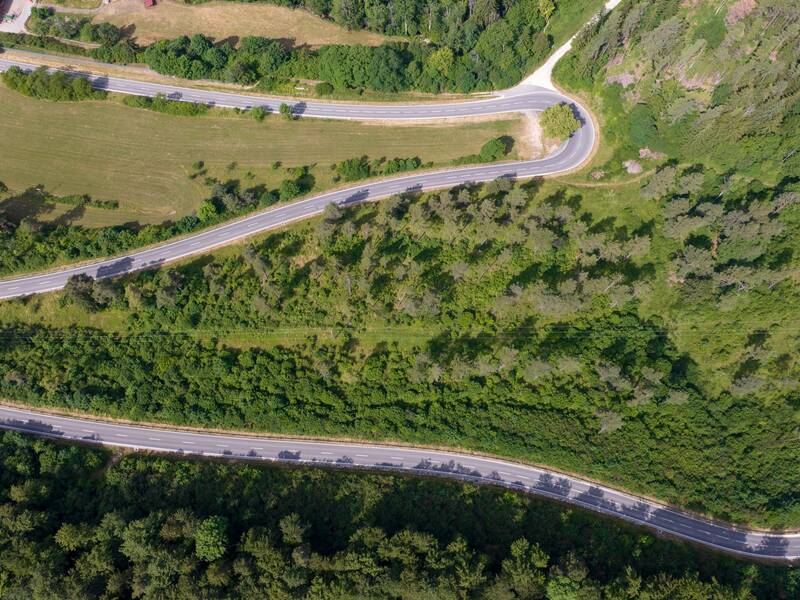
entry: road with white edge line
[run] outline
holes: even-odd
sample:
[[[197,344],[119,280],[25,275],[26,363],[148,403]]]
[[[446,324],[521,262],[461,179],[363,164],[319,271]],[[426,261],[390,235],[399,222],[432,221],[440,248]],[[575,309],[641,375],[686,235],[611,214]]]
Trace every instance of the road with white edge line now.
[[[190,456],[195,455],[258,461],[280,461],[347,468],[359,467],[415,474],[435,475],[480,483],[489,483],[562,501],[654,529],[663,533],[745,557],[787,561],[800,559],[800,533],[766,533],[717,522],[573,476],[509,461],[441,450],[347,442],[326,442],[193,432],[65,417],[0,406],[0,427],[57,439]],[[500,178],[527,178],[564,172],[579,166],[590,156],[597,135],[586,109],[556,91],[550,77],[555,62],[569,50],[571,39],[532,75],[516,87],[481,100],[438,104],[360,104],[293,101],[293,112],[304,117],[392,121],[469,117],[542,110],[558,102],[569,102],[581,121],[581,128],[555,152],[544,159],[451,169],[396,177],[337,190],[261,212],[174,241],[118,257],[0,282],[0,300],[61,289],[69,277],[82,272],[96,278],[110,277],[165,264],[321,213],[327,204],[349,205],[397,194],[443,188],[471,182],[485,182]],[[145,96],[163,94],[173,99],[248,110],[259,105],[275,112],[283,100],[251,95],[202,90],[73,71],[74,76],[86,77],[98,89]],[[15,65],[30,70],[35,64],[0,59],[0,71]],[[620,0],[610,0],[605,8],[612,9]]]
[[[579,167],[588,159],[595,145],[596,133],[591,117],[584,107],[559,93],[552,84],[550,75],[556,59],[566,53],[571,44],[571,40],[555,52],[552,58],[518,86],[478,100],[442,103],[390,104],[345,103],[310,101],[289,101],[295,115],[302,117],[357,120],[409,121],[490,116],[518,112],[538,112],[562,101],[570,104],[581,123],[580,128],[552,154],[542,159],[456,168],[401,176],[356,185],[254,213],[242,219],[230,222],[162,244],[119,256],[0,281],[0,300],[26,296],[62,289],[71,276],[85,274],[95,278],[107,278],[163,265],[301,220],[321,214],[328,203],[346,206],[399,194],[434,190],[469,183],[481,183],[501,178],[520,179],[557,174]],[[172,99],[230,108],[250,109],[259,106],[276,113],[284,99],[201,89],[141,81],[64,68],[70,75],[87,78],[95,88],[114,92],[151,97],[160,94]],[[27,70],[36,68],[36,55],[28,54],[31,62],[0,58],[0,72],[15,66]],[[605,7],[610,11],[620,0],[610,0]]]
[[[438,476],[470,482],[496,485],[549,498],[608,515],[670,535],[744,557],[775,560],[786,562],[800,559],[800,534],[767,533],[742,529],[726,523],[716,522],[597,483],[546,469],[489,457],[443,450],[368,443],[304,440],[182,430],[54,415],[0,405],[0,428],[64,440],[170,454],[185,457],[212,457],[261,462],[280,462],[328,467],[357,468],[421,475]]]

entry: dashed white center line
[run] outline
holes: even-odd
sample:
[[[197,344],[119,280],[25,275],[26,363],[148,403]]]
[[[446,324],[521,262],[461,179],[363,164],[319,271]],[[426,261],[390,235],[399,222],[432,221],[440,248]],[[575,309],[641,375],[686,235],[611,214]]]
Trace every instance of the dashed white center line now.
[[[128,435],[126,434],[115,434],[115,436],[120,437],[128,437]]]
[[[227,445],[217,444],[216,447],[226,448],[228,447]]]
[[[518,475],[518,476],[520,479],[529,480],[530,478],[526,476],[522,475]]]
[[[404,460],[404,458],[403,457],[391,456],[390,458],[394,460]]]
[[[82,432],[89,433],[94,433],[94,431],[92,430],[85,429],[81,429]]]
[[[499,471],[499,473],[503,475],[510,476],[511,474],[507,472]]]
[[[194,442],[189,441],[185,441],[181,443],[189,445],[194,445]]]
[[[320,453],[324,455],[330,455],[333,453],[325,451],[321,451]]]
[[[369,456],[366,454],[357,454],[355,455],[356,457],[365,458]]]
[[[160,440],[162,439],[158,438],[149,437],[148,440],[155,441],[162,441]]]
[[[253,447],[252,450],[263,450],[263,447]]]

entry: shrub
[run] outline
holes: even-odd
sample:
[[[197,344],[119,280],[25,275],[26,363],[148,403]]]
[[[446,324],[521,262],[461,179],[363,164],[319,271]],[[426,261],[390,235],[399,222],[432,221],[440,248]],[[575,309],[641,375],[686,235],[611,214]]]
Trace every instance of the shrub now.
[[[546,137],[560,140],[564,140],[570,137],[573,133],[579,129],[580,123],[574,115],[571,107],[565,103],[559,103],[548,108],[542,113],[540,121],[543,130]]]
[[[266,118],[268,114],[268,110],[261,106],[255,106],[250,111],[250,116],[257,121],[261,122]]]
[[[653,144],[657,136],[657,129],[656,122],[649,107],[645,104],[640,103],[636,105],[630,113],[629,118],[630,136],[632,141],[639,147],[645,147]]]
[[[50,73],[46,67],[41,67],[31,72],[27,72],[17,67],[12,67],[1,76],[4,83],[11,89],[32,97],[57,101],[76,101],[88,99],[104,99],[107,93],[94,90],[87,80],[79,77],[71,78],[61,71]]]
[[[505,141],[501,138],[495,138],[484,144],[481,149],[478,156],[482,162],[491,162],[502,158],[507,152],[507,147]]]
[[[323,96],[332,94],[334,90],[333,86],[327,82],[320,82],[315,87],[315,93],[318,95]]]

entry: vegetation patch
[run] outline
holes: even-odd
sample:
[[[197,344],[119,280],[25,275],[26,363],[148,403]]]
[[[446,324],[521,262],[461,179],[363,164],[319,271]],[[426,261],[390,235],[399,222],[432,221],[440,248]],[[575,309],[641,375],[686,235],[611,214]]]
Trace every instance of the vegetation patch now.
[[[797,55],[792,43],[800,34],[797,5],[783,0],[770,0],[741,4],[735,19],[705,3],[682,3],[677,0],[625,0],[619,7],[580,34],[570,54],[556,66],[555,75],[563,86],[585,93],[600,110],[605,123],[603,142],[611,147],[611,158],[598,167],[609,176],[623,173],[625,160],[639,160],[643,151],[654,150],[689,164],[697,162],[726,176],[726,188],[744,189],[753,179],[774,185],[800,171],[800,153],[797,149],[800,132],[800,80],[796,75]]]
[[[735,199],[713,199],[716,179],[700,180],[692,169],[658,173],[643,185],[617,189],[572,188],[534,182],[518,186],[507,180],[435,194],[391,199],[347,211],[330,206],[319,220],[265,236],[262,240],[162,271],[137,274],[118,282],[75,282],[58,302],[37,298],[5,304],[1,316],[7,348],[0,359],[0,392],[18,401],[117,416],[207,426],[453,445],[531,460],[607,480],[728,519],[794,526],[799,517],[790,492],[797,484],[793,390],[797,390],[796,342],[785,336],[778,321],[745,322],[713,307],[754,303],[777,310],[797,294],[791,276],[798,194],[790,188],[765,190]],[[733,335],[746,337],[743,355],[720,354],[716,347]],[[273,331],[288,327],[306,328],[306,339],[276,340]],[[409,343],[394,344],[405,330],[431,332]],[[694,340],[700,326],[716,337],[712,345]],[[80,315],[79,327],[62,327]]]
[[[58,101],[72,101],[105,99],[106,92],[94,90],[86,79],[78,77],[72,78],[60,71],[50,73],[46,67],[42,67],[30,72],[24,71],[18,67],[12,67],[0,75],[3,82],[8,88],[34,98]]]
[[[69,224],[87,226],[110,226],[136,222],[143,226],[179,219],[197,210],[212,188],[204,182],[207,176],[222,182],[238,181],[241,190],[253,188],[277,189],[285,179],[296,179],[293,170],[308,165],[310,178],[305,193],[323,190],[336,184],[331,164],[365,154],[388,168],[393,158],[419,158],[421,163],[443,165],[467,153],[476,153],[487,140],[503,136],[520,137],[523,121],[517,118],[465,123],[424,124],[399,127],[343,121],[301,119],[290,122],[271,116],[260,122],[245,114],[213,109],[205,116],[188,119],[142,110],[135,112],[117,102],[48,103],[32,100],[0,86],[0,116],[4,123],[0,152],[4,156],[0,177],[18,196],[26,189],[40,184],[50,193],[61,196],[84,195],[120,202],[118,211],[98,211],[87,205],[81,215],[74,212]],[[62,215],[40,203],[28,203],[27,217],[40,222],[56,220]],[[164,103],[167,109],[191,110],[192,104]],[[199,160],[204,162],[202,176],[192,166]],[[316,140],[314,144],[297,144],[298,139]],[[16,216],[22,213],[20,200],[16,201]],[[0,203],[0,212],[9,206]]]
[[[288,44],[298,47],[308,46],[315,47],[332,44],[350,44],[379,45],[387,39],[378,33],[366,31],[350,31],[336,24],[304,11],[258,2],[245,3],[223,2],[208,2],[193,6],[170,0],[163,0],[153,9],[146,8],[141,0],[116,0],[104,7],[92,20],[96,24],[108,23],[130,32],[128,36],[143,45],[180,36],[202,33],[221,40],[249,35],[258,35],[283,40]]]
[[[166,459],[133,455],[111,458],[107,452],[24,437],[17,433],[0,432],[0,507],[0,533],[4,555],[0,570],[4,594],[13,597],[159,597],[286,598],[357,597],[369,600],[427,598],[568,598],[633,597],[644,594],[651,598],[770,599],[797,592],[796,569],[745,563],[654,536],[621,523],[538,499],[486,487],[394,476]]]

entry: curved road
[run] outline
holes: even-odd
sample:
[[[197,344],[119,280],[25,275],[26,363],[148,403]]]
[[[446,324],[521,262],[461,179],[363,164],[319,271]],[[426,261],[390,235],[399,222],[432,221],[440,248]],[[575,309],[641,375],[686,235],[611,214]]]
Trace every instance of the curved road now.
[[[576,477],[508,461],[441,450],[342,442],[306,441],[184,431],[56,416],[0,406],[0,427],[60,439],[185,455],[197,455],[253,460],[297,462],[351,468],[381,469],[416,474],[429,474],[506,487],[563,501],[724,551],[751,558],[791,561],[800,558],[800,534],[774,534],[740,529],[729,524],[716,522]],[[102,279],[174,261],[265,231],[320,214],[328,203],[347,205],[401,193],[428,190],[501,178],[526,178],[558,173],[580,166],[591,154],[597,134],[586,110],[548,87],[551,66],[568,48],[568,43],[539,71],[517,88],[481,100],[438,104],[391,105],[308,102],[293,102],[293,112],[306,117],[364,120],[409,120],[455,118],[541,110],[559,102],[570,102],[583,125],[558,151],[544,159],[469,167],[414,174],[353,186],[257,213],[181,239],[119,257],[0,282],[0,300],[60,289],[71,275],[82,273]],[[265,97],[194,89],[70,71],[73,76],[85,77],[98,89],[145,96],[163,94],[177,100],[244,109],[261,106],[275,112],[282,100]],[[27,70],[34,67],[28,63],[0,59],[0,71],[16,65]],[[610,0],[606,8],[612,8],[618,0]]]
[[[51,291],[62,288],[70,276],[83,273],[95,278],[111,277],[171,262],[303,219],[320,214],[328,203],[347,205],[403,193],[446,188],[470,182],[479,183],[501,178],[527,178],[564,172],[580,165],[590,156],[597,135],[587,110],[555,91],[536,86],[523,85],[498,95],[480,100],[439,104],[358,104],[315,102],[297,102],[292,105],[295,113],[307,117],[364,120],[417,120],[483,116],[513,112],[540,111],[558,102],[570,102],[581,121],[581,128],[554,153],[544,159],[457,168],[401,176],[352,186],[255,213],[242,219],[226,223],[177,240],[117,257],[54,270],[44,273],[0,281],[0,300]],[[245,108],[262,106],[276,112],[281,100],[263,97],[179,87],[71,71],[71,75],[87,77],[95,88],[146,96],[162,94],[184,101],[200,102],[219,106]],[[0,72],[16,65],[27,70],[36,66],[24,62],[0,59]]]
[[[550,498],[615,517],[693,542],[749,558],[769,559],[787,562],[800,559],[800,534],[773,534],[744,530],[725,523],[714,522],[655,502],[572,476],[514,462],[450,451],[364,443],[269,438],[231,434],[217,434],[58,416],[0,405],[0,428],[65,440],[188,456],[202,456],[245,460],[296,463],[345,468],[364,468],[423,475],[433,475],[473,482],[497,485]]]

